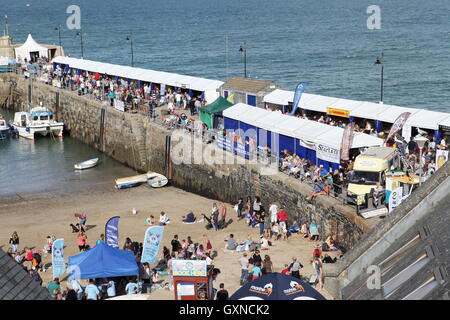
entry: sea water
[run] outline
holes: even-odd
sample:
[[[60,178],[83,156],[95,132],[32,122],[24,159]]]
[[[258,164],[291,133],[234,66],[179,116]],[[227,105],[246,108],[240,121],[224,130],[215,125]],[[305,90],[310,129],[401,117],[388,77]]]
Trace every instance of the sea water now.
[[[450,0],[425,1],[421,0],[183,0],[80,0],[72,1],[50,0],[43,1],[23,0],[3,1],[1,16],[8,14],[9,32],[17,43],[22,43],[30,32],[37,42],[58,44],[59,40],[55,26],[61,25],[61,41],[66,53],[74,57],[81,57],[81,45],[77,30],[68,30],[66,20],[70,15],[65,10],[73,3],[81,8],[81,26],[83,34],[84,58],[123,65],[131,65],[131,43],[125,39],[130,34],[133,40],[134,66],[223,80],[244,74],[244,58],[238,47],[245,42],[247,47],[247,72],[250,77],[274,81],[292,91],[299,82],[308,82],[307,92],[357,100],[378,102],[380,98],[380,66],[373,63],[384,49],[384,103],[450,112],[449,86],[450,62],[450,20],[448,16]],[[381,20],[380,29],[369,29],[366,22],[372,14],[366,11],[373,5],[379,6]]]

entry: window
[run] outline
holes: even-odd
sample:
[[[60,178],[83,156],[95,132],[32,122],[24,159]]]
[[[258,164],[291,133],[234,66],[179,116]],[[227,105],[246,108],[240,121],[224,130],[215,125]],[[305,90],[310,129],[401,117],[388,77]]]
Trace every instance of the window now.
[[[433,276],[429,279],[423,284],[418,288],[403,298],[401,299],[404,300],[420,300],[427,296],[432,290],[438,286],[438,282],[435,277],[436,276]]]
[[[430,261],[430,259],[425,252],[423,255],[412,264],[393,277],[385,283],[384,283],[382,287],[386,300],[390,296],[402,285],[418,272]]]
[[[350,181],[351,183],[362,184],[366,184],[366,183],[371,185],[375,183],[379,182],[379,172],[356,171],[355,171],[354,172],[353,176],[350,177]]]
[[[49,116],[47,115],[43,116],[42,117],[41,115],[40,120],[46,121],[44,120],[48,120]]]

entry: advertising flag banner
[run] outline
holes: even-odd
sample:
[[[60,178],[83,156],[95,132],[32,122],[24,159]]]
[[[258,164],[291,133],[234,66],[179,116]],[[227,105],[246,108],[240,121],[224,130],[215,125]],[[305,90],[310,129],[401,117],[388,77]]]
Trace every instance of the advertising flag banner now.
[[[120,217],[119,216],[115,216],[115,217],[110,218],[106,224],[105,229],[105,234],[106,244],[114,248],[119,248],[119,240],[118,225]]]
[[[436,149],[436,170],[443,166],[448,160],[449,151],[445,150]]]
[[[341,144],[341,159],[347,161],[348,161],[350,157],[349,156],[350,149],[353,142],[354,132],[354,122],[351,122],[346,125],[344,131]]]
[[[146,262],[152,264],[157,262],[157,257],[162,240],[163,237],[164,227],[160,226],[153,226],[146,229],[145,235],[142,254],[141,259],[141,263]]]
[[[397,188],[391,192],[389,199],[389,212],[391,212],[397,207],[401,204],[402,200],[403,187],[399,187]]]
[[[411,114],[410,112],[405,112],[398,116],[398,117],[393,124],[387,137],[386,140],[387,141],[393,136],[400,130],[404,127],[403,126]]]
[[[299,83],[296,88],[293,101],[292,111],[289,115],[293,116],[295,113],[298,107],[302,94],[308,85],[306,84],[308,83]]]
[[[58,239],[53,242],[52,253],[52,260],[53,278],[59,277],[61,275],[65,273],[66,267],[64,259],[64,239]]]

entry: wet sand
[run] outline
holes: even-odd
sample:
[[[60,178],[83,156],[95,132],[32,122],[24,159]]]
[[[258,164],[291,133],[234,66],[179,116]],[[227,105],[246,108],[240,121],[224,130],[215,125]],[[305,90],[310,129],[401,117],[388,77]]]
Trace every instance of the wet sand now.
[[[217,255],[212,262],[221,272],[214,284],[215,289],[223,282],[230,295],[239,288],[240,267],[238,260],[242,254],[223,250],[228,235],[232,232],[237,240],[245,240],[250,234],[254,241],[259,239],[259,229],[247,227],[244,221],[237,221],[235,212],[231,204],[227,204],[227,220],[233,219],[232,223],[225,229],[218,231],[206,230],[204,222],[187,225],[181,222],[181,217],[191,210],[199,220],[203,212],[209,214],[214,201],[173,187],[158,189],[152,189],[144,185],[133,189],[117,190],[113,188],[113,183],[108,184],[100,184],[91,189],[63,196],[54,194],[22,196],[22,199],[14,198],[0,202],[0,247],[5,251],[9,248],[8,241],[13,231],[17,231],[20,238],[20,250],[27,246],[42,250],[46,242],[46,236],[51,235],[65,239],[65,258],[77,254],[76,233],[72,233],[69,223],[75,223],[74,212],[87,212],[87,225],[91,227],[87,230],[88,244],[92,246],[104,230],[105,223],[111,217],[117,215],[121,217],[119,225],[119,243],[121,247],[128,236],[134,241],[142,242],[146,228],[145,219],[151,214],[158,220],[160,211],[165,210],[172,222],[166,227],[160,252],[162,256],[162,246],[169,246],[174,234],[178,234],[180,241],[190,235],[194,242],[200,241],[203,234],[208,236]],[[268,250],[261,251],[262,256],[269,254],[273,262],[275,271],[280,272],[285,264],[289,264],[295,255],[303,265],[302,275],[308,276],[314,273],[310,262],[315,243],[304,239],[297,235],[293,235],[287,241],[279,240]],[[160,289],[149,295],[148,299],[173,299],[173,293]],[[45,286],[52,276],[52,269],[41,273]],[[43,255],[43,265],[51,262],[51,255]],[[326,298],[331,299],[330,295],[324,290],[320,291]],[[131,214],[134,207],[139,212],[135,215]],[[62,282],[62,289],[66,288],[66,282]],[[24,265],[29,266],[28,262]]]

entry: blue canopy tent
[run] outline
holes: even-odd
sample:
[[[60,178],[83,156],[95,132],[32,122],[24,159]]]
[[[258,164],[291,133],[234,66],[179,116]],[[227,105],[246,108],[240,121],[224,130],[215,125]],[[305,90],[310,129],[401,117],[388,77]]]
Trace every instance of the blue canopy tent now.
[[[109,246],[102,242],[91,249],[74,256],[68,257],[69,271],[69,279],[84,279],[110,277],[125,276],[139,275],[138,267],[135,258],[134,253],[131,251],[120,250]]]
[[[269,273],[248,283],[236,291],[230,298],[230,300],[326,300],[321,294],[309,285],[301,281],[297,278],[279,273]]]

